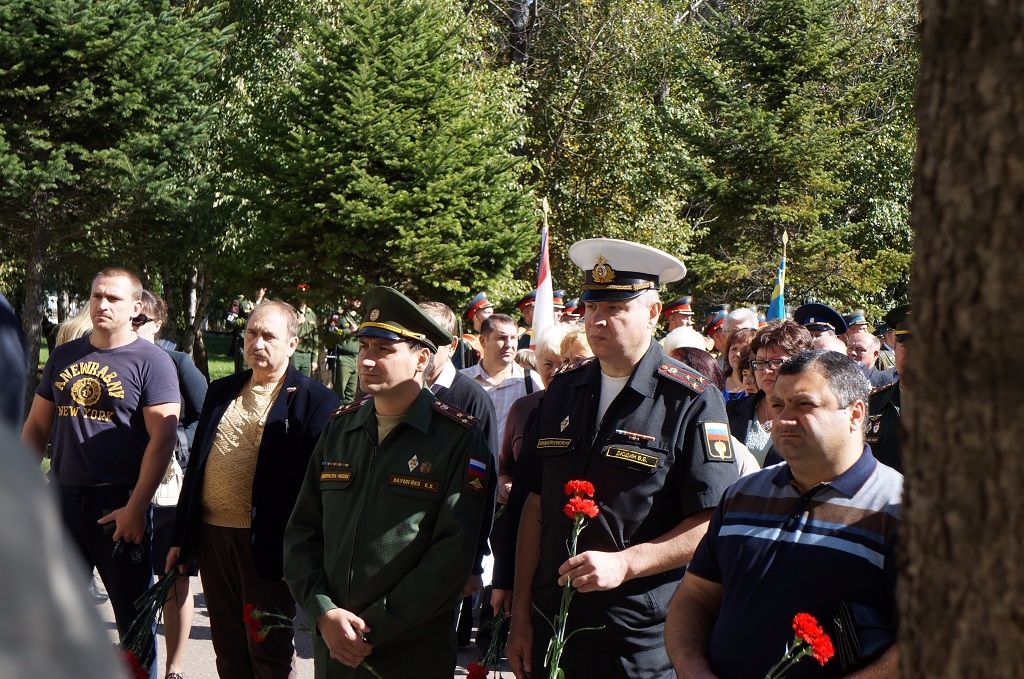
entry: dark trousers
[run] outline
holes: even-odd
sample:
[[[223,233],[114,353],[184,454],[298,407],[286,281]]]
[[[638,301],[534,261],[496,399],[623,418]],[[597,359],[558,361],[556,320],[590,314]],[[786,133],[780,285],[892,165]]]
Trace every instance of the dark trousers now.
[[[675,677],[675,673],[668,659],[662,637],[644,632],[645,643],[637,644],[637,639],[632,639],[630,643],[599,645],[584,637],[588,634],[595,635],[595,631],[582,631],[567,642],[560,664],[565,679],[671,679]],[[545,656],[553,631],[549,623],[535,610],[533,614],[533,677],[547,676],[550,672],[544,665]],[[585,620],[573,620],[570,607],[570,629],[587,625]],[[622,636],[627,637],[634,631],[624,629]]]
[[[269,581],[260,578],[253,565],[249,528],[227,528],[201,523],[199,546],[200,573],[210,620],[210,633],[216,656],[217,672],[222,679],[296,679],[296,658],[293,629],[273,629],[262,642],[256,642],[251,636],[243,615],[245,605],[251,603],[260,609],[294,618],[296,611],[295,602],[283,580]]]
[[[113,530],[96,523],[99,518],[127,504],[132,489],[125,486],[107,485],[81,488],[57,485],[63,520],[74,543],[91,573],[93,566],[97,570],[107,591],[114,613],[119,636],[123,636],[138,613],[133,603],[151,587],[153,572],[151,557],[151,541],[152,531],[151,514],[147,519],[147,527],[142,544],[123,543],[118,546],[111,538]],[[155,653],[150,674],[155,675]],[[151,632],[149,644],[155,643]]]

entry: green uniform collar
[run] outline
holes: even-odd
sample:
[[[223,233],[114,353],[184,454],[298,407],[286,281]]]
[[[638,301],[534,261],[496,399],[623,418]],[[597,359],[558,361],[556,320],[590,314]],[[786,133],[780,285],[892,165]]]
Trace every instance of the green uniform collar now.
[[[429,389],[423,388],[400,424],[407,424],[424,433],[428,431],[432,415],[432,409],[431,405],[436,398]],[[361,406],[355,416],[351,418],[345,429],[347,431],[369,426],[375,429],[377,425],[372,396]]]

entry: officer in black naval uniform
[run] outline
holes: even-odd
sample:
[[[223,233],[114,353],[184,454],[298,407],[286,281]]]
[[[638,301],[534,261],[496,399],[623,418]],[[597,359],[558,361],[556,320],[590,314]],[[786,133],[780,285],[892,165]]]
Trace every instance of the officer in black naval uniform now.
[[[894,353],[896,368],[900,378],[893,383],[875,390],[870,394],[867,428],[865,440],[878,460],[902,473],[900,434],[901,400],[904,407],[909,397],[907,385],[903,377],[908,345],[912,339],[909,327],[910,303],[893,309],[885,317],[886,324],[894,330],[895,342]]]
[[[567,678],[596,677],[667,678],[674,676],[663,643],[664,611],[724,489],[739,477],[730,443],[724,403],[720,391],[698,374],[663,354],[653,335],[662,307],[657,291],[659,283],[679,280],[686,272],[680,260],[648,246],[608,239],[590,239],[573,244],[569,256],[587,272],[583,291],[587,335],[596,358],[565,367],[554,377],[526,434],[515,474],[515,483],[530,488],[519,529],[511,630],[506,652],[517,678],[547,674],[543,667],[551,627],[532,611],[534,603],[549,620],[557,614],[562,586],[568,577],[576,591],[569,610],[569,628],[602,627],[577,633],[568,642],[561,664]],[[572,523],[563,512],[565,483],[574,478],[593,482],[600,512],[580,534],[578,556],[567,560],[566,541]]]

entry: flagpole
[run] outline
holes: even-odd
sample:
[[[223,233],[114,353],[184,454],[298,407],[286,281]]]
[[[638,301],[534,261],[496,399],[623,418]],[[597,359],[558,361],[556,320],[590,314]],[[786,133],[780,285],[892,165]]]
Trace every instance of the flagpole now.
[[[550,270],[549,251],[549,232],[548,217],[550,210],[546,196],[541,201],[542,222],[541,243],[541,249],[538,268],[537,294],[535,299],[530,348],[535,348],[537,340],[543,331],[554,324],[553,315],[554,311],[553,300],[553,283]]]
[[[766,319],[769,321],[786,318],[785,303],[785,275],[786,259],[788,239],[788,231],[784,230],[782,239],[783,243],[783,251],[781,261],[777,271],[776,282],[766,314]]]

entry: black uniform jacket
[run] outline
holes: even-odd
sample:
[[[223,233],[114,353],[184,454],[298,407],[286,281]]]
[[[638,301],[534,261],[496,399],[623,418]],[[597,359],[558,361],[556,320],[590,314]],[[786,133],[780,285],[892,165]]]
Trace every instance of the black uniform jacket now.
[[[516,484],[522,483],[541,500],[542,528],[540,558],[533,586],[536,603],[547,616],[555,612],[561,595],[557,582],[559,566],[567,559],[566,542],[573,521],[562,512],[567,499],[563,487],[568,480],[581,479],[593,483],[600,514],[589,521],[580,536],[578,550],[621,551],[637,543],[647,542],[672,530],[688,515],[717,505],[725,489],[738,478],[738,466],[730,444],[723,395],[714,385],[688,367],[664,355],[660,346],[654,341],[610,406],[599,427],[596,421],[601,382],[599,360],[568,366],[555,376],[524,437],[522,449],[515,468]],[[577,593],[572,604],[587,625],[607,625],[603,633],[588,633],[586,644],[611,643],[627,629],[662,624],[668,602],[682,573],[681,569],[633,580],[607,592]]]
[[[873,391],[870,396],[865,440],[878,461],[902,473],[900,433],[900,420],[901,410],[899,381]]]
[[[283,576],[283,539],[285,527],[293,508],[312,453],[324,427],[340,402],[339,397],[329,388],[289,366],[279,393],[270,410],[260,445],[252,491],[251,540],[255,571],[265,580],[280,580]],[[211,382],[201,415],[178,506],[172,544],[180,546],[182,564],[197,556],[202,507],[201,502],[206,463],[221,419],[230,403],[250,379],[253,371],[247,370]]]

